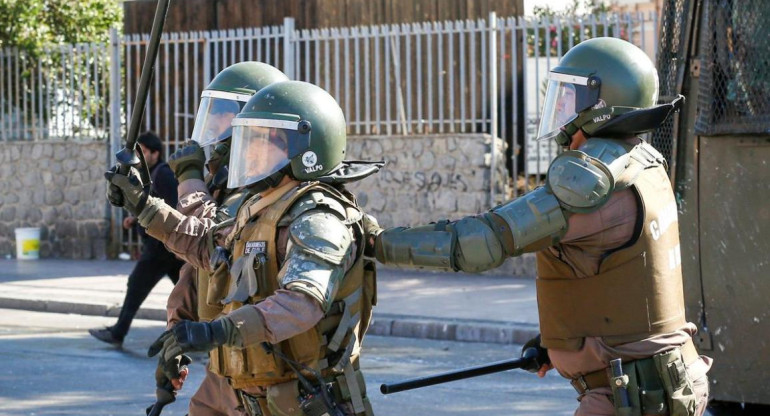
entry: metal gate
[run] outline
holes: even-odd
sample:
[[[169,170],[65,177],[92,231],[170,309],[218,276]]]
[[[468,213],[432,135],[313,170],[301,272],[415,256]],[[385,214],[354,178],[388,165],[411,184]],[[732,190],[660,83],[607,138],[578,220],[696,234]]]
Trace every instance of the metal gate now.
[[[311,82],[331,92],[346,114],[350,135],[387,135],[487,133],[506,142],[506,167],[492,166],[492,172],[507,172],[500,176],[490,175],[490,204],[530,190],[542,181],[546,167],[558,148],[552,143],[536,143],[532,140],[538,123],[545,76],[566,50],[582,40],[597,36],[613,36],[630,40],[655,56],[657,41],[655,15],[630,14],[540,18],[498,18],[493,12],[487,19],[305,30],[296,30],[290,17],[280,26],[208,32],[169,33],[163,36],[144,116],[143,129],[155,131],[166,142],[165,157],[175,151],[191,134],[201,90],[225,67],[243,60],[263,61],[282,69],[290,78]],[[94,69],[77,76],[74,72],[50,79],[69,102],[78,103],[70,112],[94,109],[98,123],[73,127],[70,137],[104,137],[109,130],[111,154],[121,149],[127,117],[132,111],[149,35],[118,36],[113,30],[110,45],[62,46],[63,56],[84,56]],[[124,252],[138,249],[138,243],[132,233],[121,230],[122,211],[113,209],[114,241],[120,241]],[[0,85],[12,85],[19,80],[12,64],[13,51],[0,52]],[[20,131],[31,131],[24,139],[45,140],[41,120],[28,116],[13,126]],[[42,97],[18,107],[21,115],[32,114],[28,107],[62,108],[55,96]],[[0,90],[0,102],[6,103],[30,97],[15,91],[29,87]],[[0,124],[0,140],[10,140],[9,129]]]
[[[286,18],[282,26],[207,32],[173,33],[163,37],[144,120],[144,128],[156,131],[167,143],[166,156],[177,149],[191,133],[200,92],[220,70],[238,61],[255,60],[275,65],[291,78],[317,84],[335,97],[345,113],[350,135],[485,133],[505,140],[508,178],[490,178],[509,183],[502,194],[495,194],[496,186],[490,186],[491,204],[527,192],[542,182],[547,166],[558,150],[554,143],[537,143],[533,140],[538,123],[544,83],[547,72],[567,50],[582,40],[598,36],[620,37],[636,44],[654,58],[657,52],[657,15],[641,13],[540,18],[498,18],[493,12],[488,19],[304,30],[294,30],[294,19]],[[124,114],[130,114],[149,35],[125,36],[113,53],[114,60],[123,59],[125,71],[120,81],[125,92]],[[135,244],[127,232],[118,238],[129,248]],[[113,151],[119,149],[121,137],[116,133],[112,138]]]

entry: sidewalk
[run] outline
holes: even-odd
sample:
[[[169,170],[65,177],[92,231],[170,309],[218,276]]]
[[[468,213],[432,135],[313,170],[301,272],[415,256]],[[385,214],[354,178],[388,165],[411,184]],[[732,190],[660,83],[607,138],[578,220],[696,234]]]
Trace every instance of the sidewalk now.
[[[475,342],[510,343],[522,344],[539,333],[534,280],[499,276],[424,272],[385,268],[379,268],[378,273],[378,300],[369,334]],[[125,294],[126,280],[135,262],[129,261],[43,260],[32,261],[0,260],[0,308],[117,317]],[[165,300],[173,286],[169,279],[163,279],[149,296],[136,318],[166,320]]]

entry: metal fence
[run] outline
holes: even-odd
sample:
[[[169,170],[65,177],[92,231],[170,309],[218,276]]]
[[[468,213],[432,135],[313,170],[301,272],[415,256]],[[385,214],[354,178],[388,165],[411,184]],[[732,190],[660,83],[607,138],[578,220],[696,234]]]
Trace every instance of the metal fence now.
[[[509,146],[508,153],[509,158],[508,169],[513,180],[511,191],[513,197],[529,190],[541,183],[548,165],[559,149],[553,141],[539,142],[535,141],[548,72],[572,46],[586,39],[601,36],[618,37],[629,41],[640,47],[653,59],[657,53],[658,37],[658,16],[653,13],[627,13],[580,16],[561,16],[537,19],[527,18],[512,18],[500,19],[498,23],[499,50],[494,52],[499,57],[499,90],[496,94],[499,101],[499,136],[505,139]]]
[[[171,152],[191,134],[200,91],[223,67],[244,60],[258,60],[281,68],[290,78],[311,82],[327,90],[335,97],[346,114],[349,134],[364,135],[419,134],[485,132],[504,138],[509,145],[507,166],[513,177],[525,178],[513,192],[526,191],[534,185],[557,150],[553,144],[530,142],[537,126],[545,76],[566,50],[582,40],[597,36],[614,36],[630,40],[654,57],[657,51],[657,15],[636,13],[632,14],[544,18],[498,18],[491,14],[490,19],[306,30],[294,30],[294,19],[287,18],[282,26],[209,32],[176,33],[164,36],[145,117],[145,128],[157,131],[170,145],[166,152]],[[148,36],[124,36],[121,47],[126,62],[124,75],[125,113],[130,115]]]
[[[598,35],[624,38],[641,47],[654,59],[658,51],[657,15],[640,13],[540,18],[498,18],[493,12],[487,19],[305,30],[295,30],[293,18],[286,18],[282,26],[206,32],[170,33],[162,38],[144,117],[144,129],[155,131],[167,141],[166,157],[191,135],[201,90],[224,68],[239,61],[256,60],[276,66],[293,79],[312,82],[332,93],[346,114],[349,135],[488,133],[507,142],[506,165],[511,185],[504,195],[491,195],[491,201],[525,192],[542,182],[548,164],[558,150],[556,144],[534,142],[547,72],[569,48],[581,41]],[[30,57],[14,50],[0,50],[0,140],[83,139],[103,139],[109,135],[113,153],[120,148],[127,117],[132,111],[149,35],[131,35],[120,37],[113,31],[110,44],[62,46],[47,49],[34,66]]]
[[[171,152],[190,135],[201,90],[222,68],[243,60],[260,60],[282,69],[291,78],[315,83],[333,94],[347,115],[350,135],[496,132],[508,141],[514,154],[531,153],[526,165],[522,156],[508,167],[515,172],[541,172],[554,149],[524,143],[537,124],[544,78],[549,68],[575,43],[594,36],[615,36],[630,40],[655,56],[657,15],[630,14],[543,18],[498,18],[492,14],[489,19],[307,30],[294,30],[294,20],[288,17],[282,26],[207,32],[172,33],[163,36],[144,119],[144,128],[157,132],[170,143],[166,152]],[[36,67],[28,71],[30,58],[14,50],[0,51],[0,98],[4,114],[0,139],[103,138],[113,122],[123,126],[132,109],[149,35],[127,35],[108,45],[74,45],[48,49]],[[109,95],[110,75],[121,97]],[[114,139],[119,141],[122,129],[113,128]]]
[[[107,44],[70,44],[45,47],[37,57],[16,48],[0,48],[0,140],[38,140],[45,139],[68,140],[95,140],[106,139],[109,135],[108,127],[109,79],[109,53]]]

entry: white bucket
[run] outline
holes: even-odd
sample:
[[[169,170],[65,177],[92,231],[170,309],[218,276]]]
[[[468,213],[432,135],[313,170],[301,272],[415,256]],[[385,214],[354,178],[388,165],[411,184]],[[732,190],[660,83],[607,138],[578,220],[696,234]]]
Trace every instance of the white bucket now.
[[[38,259],[39,257],[40,236],[41,228],[16,228],[15,231],[17,254],[17,259]]]

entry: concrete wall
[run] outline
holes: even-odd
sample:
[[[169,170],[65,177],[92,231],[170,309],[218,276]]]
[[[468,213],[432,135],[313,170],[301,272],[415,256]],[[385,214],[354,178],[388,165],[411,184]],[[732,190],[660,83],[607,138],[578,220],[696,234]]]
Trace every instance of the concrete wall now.
[[[0,142],[0,256],[16,255],[14,228],[22,227],[41,227],[40,257],[87,259],[106,257],[109,226],[106,216],[105,182],[102,176],[106,165],[107,149],[105,142]]]
[[[106,168],[107,151],[105,142],[5,142],[0,145],[0,256],[15,255],[14,227],[38,227],[42,228],[41,257],[86,259],[107,257],[110,224],[106,217],[105,182],[102,175]],[[357,194],[361,205],[385,227],[422,225],[441,219],[456,219],[485,211],[491,207],[489,196],[491,164],[491,136],[484,134],[389,136],[353,136],[348,139],[348,159],[385,160],[387,164],[378,174],[349,186],[350,190]],[[510,260],[494,273],[533,276],[535,260],[526,256]],[[505,194],[503,144],[497,140],[495,193],[500,203]]]

